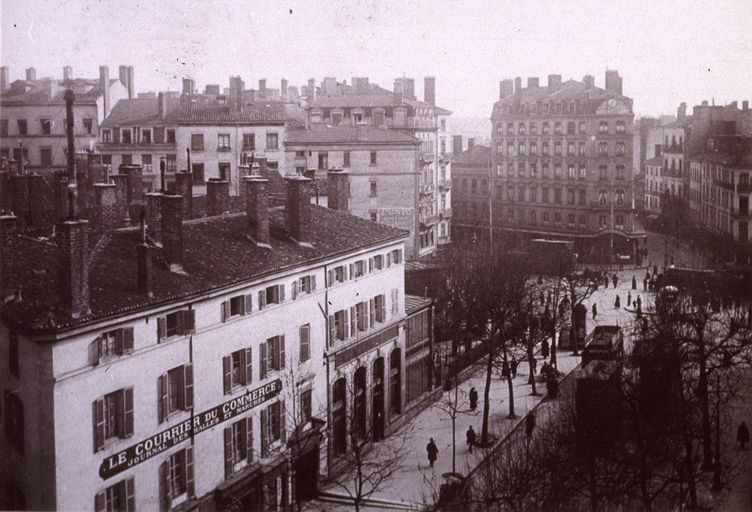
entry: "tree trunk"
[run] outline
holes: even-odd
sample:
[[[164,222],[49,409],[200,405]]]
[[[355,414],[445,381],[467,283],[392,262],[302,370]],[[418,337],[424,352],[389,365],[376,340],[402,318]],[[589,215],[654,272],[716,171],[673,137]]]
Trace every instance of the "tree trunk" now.
[[[698,396],[700,401],[702,433],[703,455],[703,469],[708,470],[713,468],[712,442],[708,390],[708,380],[705,357],[701,354],[699,363]]]
[[[538,396],[536,385],[535,377],[532,372],[534,356],[533,347],[530,341],[527,344],[527,353],[530,372],[532,377],[531,381],[532,391],[532,396]],[[552,349],[553,351],[553,346]]]
[[[486,376],[486,380],[484,392],[484,405],[481,436],[481,445],[486,447],[488,440],[489,417],[490,399],[490,390],[493,366],[493,351],[490,339],[489,342],[489,350],[487,355]]]

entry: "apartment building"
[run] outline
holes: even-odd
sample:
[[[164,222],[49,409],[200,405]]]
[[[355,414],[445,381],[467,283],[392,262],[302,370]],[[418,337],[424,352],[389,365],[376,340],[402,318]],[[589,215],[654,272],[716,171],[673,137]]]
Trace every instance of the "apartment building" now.
[[[452,197],[453,229],[452,240],[468,240],[479,236],[485,240],[488,236],[489,217],[491,205],[491,190],[490,186],[492,175],[492,159],[491,148],[480,145],[475,145],[471,138],[467,150],[453,154],[451,163],[452,167],[453,193]]]
[[[513,246],[523,245],[535,238],[551,238],[574,241],[580,261],[605,261],[634,259],[639,245],[644,243],[647,234],[636,219],[634,210],[632,132],[633,122],[632,100],[622,94],[622,80],[617,71],[606,71],[605,88],[596,87],[594,78],[588,74],[582,81],[569,80],[563,83],[560,75],[549,75],[547,87],[540,86],[538,78],[530,78],[523,89],[521,78],[500,82],[500,99],[494,106],[492,114],[493,132],[492,136],[494,213],[491,220],[501,242]]]
[[[133,69],[123,66],[125,73],[120,72],[122,80],[110,79],[109,66],[100,66],[99,79],[74,78],[71,66],[64,66],[62,80],[48,77],[38,79],[35,68],[28,68],[24,79],[2,84],[0,95],[0,157],[19,161],[30,170],[49,169],[56,166],[65,166],[67,146],[65,118],[66,114],[64,92],[70,88],[75,95],[74,108],[74,133],[76,150],[81,152],[95,150],[100,125],[116,103],[132,94],[133,80]],[[2,77],[7,81],[9,74],[8,67],[3,67]]]
[[[124,510],[220,509],[279,510],[296,498],[315,494],[317,482],[349,447],[342,435],[344,411],[354,410],[376,440],[390,430],[430,386],[425,370],[430,358],[430,303],[404,295],[404,248],[407,232],[310,204],[308,179],[293,176],[287,180],[285,208],[270,206],[265,178],[246,176],[245,212],[183,221],[185,196],[154,193],[140,225],[123,227],[114,185],[99,184],[91,220],[59,221],[53,237],[38,239],[15,236],[16,217],[0,217],[0,280],[3,302],[0,332],[0,364],[3,368],[3,433],[0,444],[5,462],[0,469],[3,509]],[[347,182],[334,175],[334,193],[346,197]],[[342,394],[343,381],[368,392]]]

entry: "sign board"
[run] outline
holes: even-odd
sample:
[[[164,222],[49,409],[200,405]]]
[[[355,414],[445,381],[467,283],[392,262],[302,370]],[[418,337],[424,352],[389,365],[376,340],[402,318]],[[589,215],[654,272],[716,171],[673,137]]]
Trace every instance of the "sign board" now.
[[[157,455],[193,436],[226,421],[278,396],[282,388],[282,381],[278,379],[274,381],[249,391],[245,394],[239,396],[205,411],[194,415],[190,418],[170,428],[156,434],[104,459],[99,469],[101,479],[107,479]]]
[[[415,221],[415,208],[380,208],[378,211],[378,221],[383,224],[408,230],[413,230]]]

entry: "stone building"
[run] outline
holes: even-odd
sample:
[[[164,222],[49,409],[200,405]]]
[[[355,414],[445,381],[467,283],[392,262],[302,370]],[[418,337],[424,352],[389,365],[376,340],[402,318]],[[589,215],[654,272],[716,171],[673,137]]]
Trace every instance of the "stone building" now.
[[[453,184],[452,207],[453,228],[452,240],[466,240],[475,237],[485,238],[489,235],[488,228],[491,203],[490,186],[492,176],[491,171],[491,162],[492,158],[491,149],[486,146],[476,145],[471,139],[468,150],[453,154],[451,163]]]

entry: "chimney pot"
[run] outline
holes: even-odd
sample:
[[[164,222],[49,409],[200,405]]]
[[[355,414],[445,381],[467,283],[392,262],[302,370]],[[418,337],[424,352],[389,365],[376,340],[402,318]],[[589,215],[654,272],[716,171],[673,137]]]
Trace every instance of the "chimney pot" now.
[[[747,100],[743,100],[742,103],[742,109],[743,111],[747,111],[749,108],[749,101]]]
[[[89,297],[90,299],[87,265],[89,244],[88,239],[89,224],[87,220],[67,220],[56,225],[58,264],[58,279],[60,303],[60,308],[65,315],[73,319],[77,319],[89,314]]]
[[[349,211],[350,184],[349,179],[349,172],[341,169],[333,169],[327,172],[327,204],[330,209],[345,211]]]
[[[183,94],[194,94],[195,92],[195,82],[193,79],[189,78],[183,78],[183,91],[182,89]]]
[[[529,77],[527,81],[527,87],[530,89],[534,89],[539,87],[539,78],[537,77]]]
[[[151,192],[146,194],[145,221],[146,233],[156,244],[161,244],[161,213],[162,199],[164,194],[159,192]]]
[[[270,241],[269,218],[267,188],[269,180],[256,176],[246,176],[241,179],[246,190],[245,195],[246,210],[248,229],[248,236],[258,247],[271,248]]]
[[[108,66],[102,65],[99,69],[99,87],[103,97],[103,103],[104,117],[109,115],[111,107],[109,70]]]
[[[168,195],[166,194],[162,196],[161,212],[161,231],[162,237],[163,255],[171,271],[181,271],[183,262],[183,236],[182,197],[178,195]]]
[[[229,211],[229,182],[217,179],[211,179],[206,182],[207,192],[207,216],[217,216]]]
[[[516,77],[514,81],[514,92],[517,93],[521,91],[522,89],[522,81],[521,77]]]
[[[26,80],[29,81],[36,81],[37,79],[36,69],[33,67],[31,67],[26,69]]]
[[[161,91],[158,95],[158,115],[160,119],[164,119],[167,114],[167,104],[168,100],[166,94]]]
[[[308,191],[310,179],[298,175],[286,177],[287,185],[286,205],[288,234],[300,245],[309,245],[310,215],[311,204]]]
[[[118,197],[117,188],[116,184],[97,183],[93,185],[95,199],[94,210],[93,227],[99,231],[108,231],[121,226],[123,221],[122,211],[118,203]]]
[[[185,170],[175,174],[175,184],[176,194],[180,195],[183,199],[182,215],[184,219],[189,219],[193,217],[192,200],[193,202],[193,191],[192,172]]]
[[[63,67],[63,80],[66,81],[72,80],[73,76],[72,75],[72,66],[68,65],[67,65]]]

